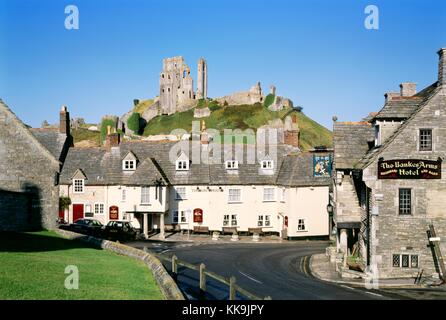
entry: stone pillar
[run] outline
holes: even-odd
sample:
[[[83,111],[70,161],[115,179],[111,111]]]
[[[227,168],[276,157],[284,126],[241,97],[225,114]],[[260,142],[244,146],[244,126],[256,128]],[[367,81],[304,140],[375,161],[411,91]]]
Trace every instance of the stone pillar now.
[[[148,214],[143,214],[143,233],[144,233],[146,240],[148,237]]]
[[[341,229],[340,234],[340,249],[341,249],[343,253],[347,254],[348,248],[348,241],[347,243],[348,236],[347,229]]]
[[[59,131],[60,133],[69,135],[70,133],[70,116],[66,106],[62,106],[60,113],[60,118]]]
[[[165,214],[163,213],[161,213],[160,218],[160,237],[159,235],[160,240],[165,240],[165,223],[164,219]]]

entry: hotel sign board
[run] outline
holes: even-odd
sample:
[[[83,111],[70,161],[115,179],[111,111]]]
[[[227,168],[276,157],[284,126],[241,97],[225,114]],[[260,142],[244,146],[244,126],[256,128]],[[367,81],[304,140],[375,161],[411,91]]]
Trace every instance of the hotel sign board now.
[[[404,160],[394,160],[378,161],[378,179],[441,179],[441,161],[423,160],[419,160],[408,159]]]

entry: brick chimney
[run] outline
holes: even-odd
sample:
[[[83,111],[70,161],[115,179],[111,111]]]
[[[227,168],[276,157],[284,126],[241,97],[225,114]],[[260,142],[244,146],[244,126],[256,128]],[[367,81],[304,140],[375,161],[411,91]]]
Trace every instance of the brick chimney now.
[[[388,92],[384,94],[385,98],[385,103],[389,102],[390,101],[394,98],[396,97],[400,97],[401,96],[400,93],[394,92]]]
[[[291,117],[292,126],[291,130],[285,130],[284,133],[284,144],[289,145],[293,147],[299,148],[299,145],[300,131],[298,127],[297,119],[297,115],[293,114]]]
[[[439,59],[439,69],[438,82],[439,86],[444,86],[446,83],[446,48],[442,48],[438,51]]]
[[[400,86],[400,95],[403,97],[409,97],[413,96],[417,93],[416,90],[416,83],[408,82],[404,83],[401,83]]]
[[[113,132],[112,134],[111,130],[111,126],[107,126],[107,133],[106,137],[105,146],[107,150],[111,150],[112,147],[118,147],[120,143],[120,137],[119,133]]]
[[[69,135],[70,133],[70,118],[69,113],[66,106],[62,106],[60,113],[60,122],[59,131],[60,133]]]

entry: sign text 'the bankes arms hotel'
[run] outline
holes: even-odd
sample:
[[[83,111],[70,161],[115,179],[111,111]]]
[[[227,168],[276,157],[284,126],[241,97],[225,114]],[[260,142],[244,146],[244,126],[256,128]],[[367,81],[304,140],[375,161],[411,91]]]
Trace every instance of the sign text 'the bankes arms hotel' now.
[[[436,161],[426,160],[392,160],[384,161],[382,160],[378,162],[378,179],[441,179],[441,158]]]

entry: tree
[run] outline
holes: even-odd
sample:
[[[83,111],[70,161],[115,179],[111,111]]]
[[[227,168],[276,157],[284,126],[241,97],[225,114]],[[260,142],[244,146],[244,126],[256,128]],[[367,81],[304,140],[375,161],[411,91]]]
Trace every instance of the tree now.
[[[129,118],[127,121],[127,125],[129,129],[136,133],[139,133],[140,129],[140,118],[141,118],[139,113],[134,112]]]
[[[63,210],[68,209],[68,208],[71,204],[72,203],[70,198],[68,197],[61,196],[59,199],[59,210]]]

